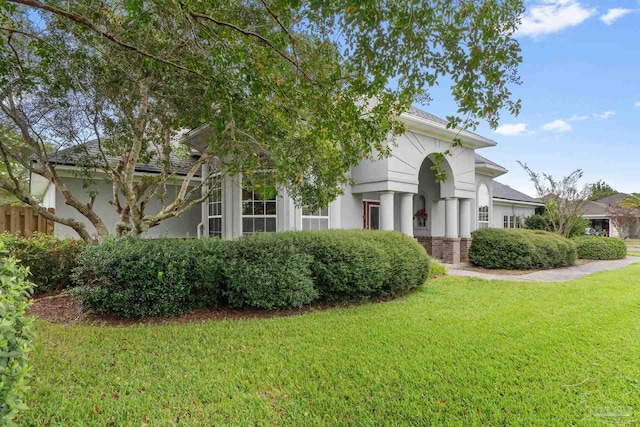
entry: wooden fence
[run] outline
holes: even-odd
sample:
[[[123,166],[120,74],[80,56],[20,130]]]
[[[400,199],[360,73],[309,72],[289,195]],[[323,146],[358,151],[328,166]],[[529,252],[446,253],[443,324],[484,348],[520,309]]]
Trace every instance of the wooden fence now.
[[[47,234],[53,234],[53,222],[48,220],[32,210],[30,207],[20,207],[4,206],[0,208],[0,232],[9,232],[13,234],[19,234],[25,237],[29,237],[35,232],[39,232]],[[54,214],[55,210],[49,207],[48,211]]]

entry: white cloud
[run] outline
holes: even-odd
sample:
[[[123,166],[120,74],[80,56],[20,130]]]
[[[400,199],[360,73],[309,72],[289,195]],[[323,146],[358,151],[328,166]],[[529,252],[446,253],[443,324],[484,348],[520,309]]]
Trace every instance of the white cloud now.
[[[601,21],[605,23],[606,25],[610,25],[625,15],[633,12],[633,9],[619,8],[613,8],[608,10],[605,14],[600,17]]]
[[[596,9],[583,7],[578,0],[540,0],[539,2],[530,7],[523,16],[517,35],[528,36],[535,38],[543,35],[555,33],[580,24],[592,16],[596,13]]]
[[[569,121],[583,121],[589,119],[589,116],[587,115],[579,115],[575,114],[568,118]]]
[[[636,101],[634,105],[636,107],[640,107],[640,101]]]
[[[594,113],[594,117],[596,117],[602,119],[607,119],[615,115],[616,113],[613,111],[606,111],[602,114]]]
[[[563,120],[559,119],[554,120],[554,121],[544,124],[542,127],[543,130],[548,131],[561,133],[570,131],[572,129],[571,125]]]
[[[505,124],[497,127],[494,132],[501,135],[506,136],[517,136],[522,134],[527,131],[525,123],[518,123],[514,124]]]

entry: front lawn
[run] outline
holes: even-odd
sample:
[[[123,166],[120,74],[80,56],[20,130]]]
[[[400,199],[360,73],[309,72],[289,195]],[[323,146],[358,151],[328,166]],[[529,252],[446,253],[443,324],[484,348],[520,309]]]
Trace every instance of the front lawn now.
[[[126,327],[71,326],[37,323],[32,386],[28,401],[31,408],[22,418],[21,425],[165,426],[258,425],[573,425],[634,424],[640,421],[640,264],[622,270],[600,273],[570,283],[517,283],[453,277],[433,281],[408,296],[389,302],[320,311],[294,317]]]

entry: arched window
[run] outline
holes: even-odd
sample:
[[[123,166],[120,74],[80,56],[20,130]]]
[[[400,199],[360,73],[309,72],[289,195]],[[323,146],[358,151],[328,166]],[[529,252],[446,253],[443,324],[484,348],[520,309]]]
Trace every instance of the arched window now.
[[[483,183],[479,186],[477,195],[478,215],[478,228],[489,228],[489,214],[490,196],[488,186]]]

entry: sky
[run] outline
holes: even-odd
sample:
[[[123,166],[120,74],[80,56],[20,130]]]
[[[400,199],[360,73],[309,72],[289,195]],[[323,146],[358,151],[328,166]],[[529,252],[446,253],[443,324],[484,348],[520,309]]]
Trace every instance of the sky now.
[[[504,111],[498,128],[493,130],[484,122],[475,132],[498,142],[496,147],[480,149],[478,153],[510,170],[496,180],[532,196],[537,196],[533,184],[517,161],[525,162],[533,171],[550,174],[555,178],[562,178],[577,169],[583,170],[582,185],[602,180],[621,192],[640,192],[640,0],[532,0],[525,1],[526,11],[516,37],[521,46],[523,59],[519,72],[523,84],[512,87],[513,96],[522,100],[522,108],[517,118]],[[433,101],[421,108],[441,117],[454,114],[457,109],[446,84],[431,90]]]

